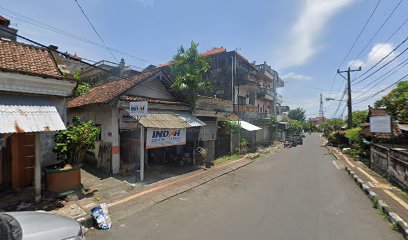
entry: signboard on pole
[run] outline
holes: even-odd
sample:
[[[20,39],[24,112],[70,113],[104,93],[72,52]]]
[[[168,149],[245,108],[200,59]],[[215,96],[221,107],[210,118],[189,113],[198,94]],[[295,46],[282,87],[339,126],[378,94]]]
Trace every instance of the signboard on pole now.
[[[162,129],[148,128],[147,130],[146,145],[146,149],[165,147],[169,146],[184,145],[186,144],[186,129]]]
[[[373,133],[391,133],[391,116],[389,115],[385,116],[371,116],[370,119],[370,131]]]
[[[129,102],[129,115],[132,116],[144,116],[148,114],[148,102],[146,101],[143,101],[139,102]]]

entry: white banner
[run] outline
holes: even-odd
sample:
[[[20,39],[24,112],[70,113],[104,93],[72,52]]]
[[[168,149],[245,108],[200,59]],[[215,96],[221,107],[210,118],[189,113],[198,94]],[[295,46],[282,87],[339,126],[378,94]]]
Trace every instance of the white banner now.
[[[148,103],[147,101],[144,101],[140,102],[129,102],[129,115],[132,116],[144,116],[148,114]]]
[[[147,130],[146,145],[146,149],[165,147],[167,146],[184,145],[186,144],[186,129],[160,129],[148,128]]]
[[[391,116],[387,115],[388,116],[374,116],[370,117],[370,131],[374,133],[391,133]]]

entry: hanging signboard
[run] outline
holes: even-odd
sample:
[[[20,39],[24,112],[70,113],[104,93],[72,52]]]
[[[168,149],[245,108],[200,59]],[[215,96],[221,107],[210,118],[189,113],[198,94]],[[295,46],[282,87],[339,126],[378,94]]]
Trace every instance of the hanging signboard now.
[[[146,147],[146,149],[165,147],[169,146],[184,145],[186,144],[186,129],[163,129],[147,128]]]
[[[129,115],[132,116],[144,116],[148,114],[148,102],[146,101],[143,101],[139,102],[129,102]]]
[[[373,133],[391,133],[391,116],[387,115],[388,116],[371,116],[370,119],[370,131]]]

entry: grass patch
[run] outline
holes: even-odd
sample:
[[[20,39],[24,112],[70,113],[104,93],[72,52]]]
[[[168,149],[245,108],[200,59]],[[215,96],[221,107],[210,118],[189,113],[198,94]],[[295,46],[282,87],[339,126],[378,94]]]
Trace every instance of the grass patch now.
[[[214,159],[214,164],[216,165],[224,163],[232,160],[236,160],[242,157],[240,156],[242,155],[237,154],[234,154],[226,156],[216,159],[215,161]]]

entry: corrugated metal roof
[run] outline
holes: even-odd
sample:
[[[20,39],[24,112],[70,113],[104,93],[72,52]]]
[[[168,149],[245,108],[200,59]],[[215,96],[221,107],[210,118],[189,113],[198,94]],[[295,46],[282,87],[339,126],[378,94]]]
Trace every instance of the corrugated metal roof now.
[[[408,124],[398,124],[399,128],[403,131],[408,131]]]
[[[151,128],[190,128],[191,126],[185,121],[173,113],[149,113],[149,114],[140,118],[140,122],[144,127]]]
[[[263,129],[259,127],[245,121],[240,120],[239,123],[241,127],[242,128],[248,131],[256,131],[261,129]],[[237,120],[236,122],[238,122]]]
[[[61,130],[65,129],[65,126],[56,108],[52,102],[46,98],[21,96],[5,95],[0,97],[0,133],[12,133],[35,132],[45,132]]]
[[[186,122],[192,127],[199,127],[207,125],[202,121],[200,120],[196,117],[189,113],[185,112],[177,112],[176,115],[180,118]]]

